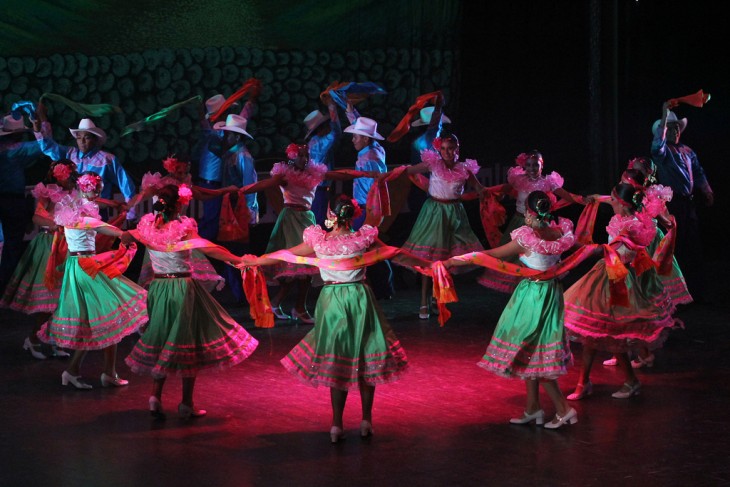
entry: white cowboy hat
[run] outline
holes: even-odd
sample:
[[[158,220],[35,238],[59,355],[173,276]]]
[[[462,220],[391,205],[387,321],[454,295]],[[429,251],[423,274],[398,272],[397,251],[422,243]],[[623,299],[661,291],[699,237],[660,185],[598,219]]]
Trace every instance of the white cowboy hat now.
[[[210,115],[218,111],[218,109],[222,106],[225,101],[225,97],[221,94],[216,94],[205,101],[206,114]]]
[[[24,121],[22,118],[19,120],[14,119],[12,115],[6,115],[0,123],[0,136],[11,135],[9,134],[25,132],[31,129],[29,127],[25,126]]]
[[[80,121],[77,129],[69,129],[72,135],[76,137],[77,133],[82,132],[88,132],[98,137],[99,141],[99,147],[103,146],[107,140],[107,136],[104,130],[96,126],[91,119],[85,118]]]
[[[679,124],[679,130],[681,134],[684,131],[687,125],[687,118],[678,119],[675,113],[669,110],[667,114],[666,124],[675,123]],[[656,120],[652,127],[652,133],[656,134],[662,120]]]
[[[367,137],[374,138],[378,140],[384,140],[384,137],[377,133],[377,122],[369,118],[363,117],[359,117],[353,125],[351,125],[344,129],[344,132],[362,135]]]
[[[430,124],[431,120],[435,107],[432,106],[421,109],[419,115],[419,119],[412,123],[412,126],[425,126]],[[441,119],[441,123],[451,123],[451,120],[449,118],[442,114]]]
[[[205,101],[206,114],[206,118],[210,117],[211,115],[215,113],[219,110],[226,100],[222,94],[216,94]],[[237,101],[230,106],[235,106],[239,105]]]
[[[247,119],[241,116],[233,114],[229,114],[227,117],[225,122],[218,122],[214,124],[213,129],[218,130],[231,131],[245,135],[252,139],[254,138],[246,131]]]
[[[318,110],[314,110],[305,117],[303,121],[308,130],[307,134],[305,135],[305,139],[308,139],[317,128],[324,123],[330,120],[330,116],[328,114],[324,114]]]

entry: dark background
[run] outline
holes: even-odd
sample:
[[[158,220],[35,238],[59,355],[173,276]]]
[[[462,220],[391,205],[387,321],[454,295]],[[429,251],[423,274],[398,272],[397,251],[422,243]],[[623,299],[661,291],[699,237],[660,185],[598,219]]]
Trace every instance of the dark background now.
[[[453,61],[438,68],[425,64],[416,68],[416,76],[373,81],[390,83],[402,91],[363,104],[361,112],[379,119],[382,133],[387,134],[417,95],[441,87],[447,94],[446,112],[454,121],[452,127],[462,140],[462,157],[475,158],[499,180],[517,153],[536,148],[543,152],[547,171],[557,170],[566,178],[566,188],[574,192],[607,192],[631,157],[649,154],[652,123],[659,117],[662,101],[703,90],[712,94],[712,100],[702,109],[684,106],[677,109],[678,116],[690,119],[682,140],[697,152],[717,196],[714,208],[701,208],[706,247],[718,251],[728,206],[723,189],[726,173],[723,158],[729,134],[726,17],[721,2],[636,0],[546,2],[542,1],[483,2],[459,1],[379,1],[353,0],[333,2],[274,0],[192,2],[188,0],[118,2],[114,1],[4,1],[7,11],[0,23],[0,56],[30,58],[72,53],[110,56],[159,49],[191,49],[226,46],[243,47],[277,52],[297,49],[331,53],[383,49],[388,57],[402,51],[453,53]],[[285,137],[272,136],[273,144],[256,147],[258,160],[265,166],[278,158]],[[407,161],[409,137],[395,144],[385,144],[391,165]],[[354,161],[354,152],[346,138],[340,145],[338,161]],[[133,174],[151,169],[137,166],[131,160],[124,163]],[[7,110],[13,98],[0,91],[3,109]],[[156,134],[144,134],[130,146],[153,138]],[[208,97],[214,89],[201,87],[199,92]],[[123,123],[136,121],[135,115],[129,114]]]

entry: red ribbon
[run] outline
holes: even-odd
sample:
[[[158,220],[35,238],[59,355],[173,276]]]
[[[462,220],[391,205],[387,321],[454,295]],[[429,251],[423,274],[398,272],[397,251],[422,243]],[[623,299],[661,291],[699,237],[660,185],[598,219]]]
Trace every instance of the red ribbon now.
[[[233,94],[227,98],[218,110],[210,116],[210,121],[214,122],[220,118],[233,104],[245,96],[245,95],[250,93],[250,97],[258,97],[261,90],[261,81],[255,78],[250,78]]]
[[[439,96],[441,95],[441,90],[418,96],[415,102],[408,110],[406,114],[387,138],[387,141],[391,142],[395,142],[402,138],[410,130],[411,122],[415,115],[418,115],[421,109],[424,108],[427,103],[432,102]]]

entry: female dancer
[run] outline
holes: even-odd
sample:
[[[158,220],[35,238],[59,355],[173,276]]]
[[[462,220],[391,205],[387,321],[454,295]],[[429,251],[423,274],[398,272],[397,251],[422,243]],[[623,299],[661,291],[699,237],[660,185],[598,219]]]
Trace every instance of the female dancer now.
[[[422,207],[412,230],[403,248],[412,254],[429,261],[442,260],[452,256],[483,250],[483,247],[469,225],[468,217],[460,199],[467,182],[480,192],[484,189],[475,176],[480,169],[476,160],[458,161],[459,149],[459,141],[455,135],[449,134],[434,140],[433,146],[438,152],[427,150],[421,152],[422,163],[408,167],[408,174],[431,172],[428,189],[429,197]],[[430,315],[430,278],[423,274],[419,319],[428,319]]]
[[[80,366],[87,350],[104,349],[104,367],[101,377],[101,386],[123,386],[129,383],[118,376],[115,367],[117,344],[126,336],[133,333],[147,321],[146,292],[123,276],[119,276],[112,279],[101,271],[92,278],[78,261],[95,256],[95,237],[97,233],[119,237],[123,232],[117,228],[100,221],[97,203],[93,202],[103,190],[102,177],[89,171],[80,176],[77,182],[78,193],[65,196],[55,207],[54,220],[57,225],[63,225],[69,253],[66,260],[59,303],[50,320],[42,327],[39,337],[44,341],[56,340],[57,345],[75,350],[69,366],[62,374],[62,385],[70,384],[79,389],[91,389],[92,386],[82,381],[80,375]]]
[[[544,424],[544,412],[539,401],[539,384],[541,383],[551,399],[556,410],[555,418],[544,426],[549,429],[559,428],[567,423],[573,424],[577,422],[577,411],[569,406],[557,383],[557,377],[566,373],[568,365],[572,364],[572,357],[563,324],[564,307],[562,285],[557,278],[544,281],[525,279],[520,281],[499,320],[485,355],[477,365],[502,377],[518,377],[525,380],[527,394],[526,405],[523,416],[509,420],[513,424],[525,424],[534,421],[538,425]],[[572,221],[562,218],[557,221],[550,212],[551,200],[545,192],[535,190],[525,198],[525,225],[511,232],[512,241],[495,249],[485,250],[485,254],[501,259],[516,255],[530,269],[545,270],[558,263],[562,254],[575,244]],[[443,263],[448,267],[464,265],[466,262],[452,258]]]
[[[255,193],[270,187],[279,186],[283,196],[285,208],[280,212],[272,232],[265,253],[271,253],[275,251],[295,247],[303,242],[302,235],[306,228],[316,224],[314,214],[311,210],[312,202],[318,185],[326,179],[350,180],[352,176],[328,170],[326,165],[309,160],[308,145],[290,144],[286,150],[288,162],[277,162],[271,170],[271,178],[260,181],[241,191],[242,194]],[[313,266],[277,262],[272,273],[279,283],[279,290],[271,302],[276,317],[280,319],[295,319],[307,324],[313,324],[314,320],[306,309],[306,300],[312,277],[320,272]],[[291,311],[291,315],[287,315],[281,308],[281,304],[288,294],[295,281],[297,283],[298,291],[295,305]]]
[[[646,295],[639,284],[635,269],[630,266],[625,280],[627,295],[625,304],[615,305],[611,303],[611,285],[604,260],[600,260],[591,270],[565,292],[566,315],[565,322],[570,340],[582,342],[583,348],[581,372],[575,391],[568,396],[568,400],[579,400],[593,393],[590,373],[596,350],[606,350],[614,353],[625,379],[622,387],[611,396],[615,398],[625,399],[639,394],[641,385],[630,364],[628,352],[645,346],[650,350],[660,347],[674,322],[670,310],[657,304],[656,298]],[[623,264],[630,264],[639,252],[652,241],[656,232],[656,227],[650,216],[639,211],[643,197],[642,192],[636,190],[629,184],[621,183],[614,188],[611,195],[611,205],[615,213],[606,228],[611,242],[619,238],[621,243],[616,250]]]
[[[332,270],[322,267],[319,272],[325,283],[315,307],[315,327],[281,361],[283,366],[298,378],[313,386],[323,385],[329,387],[333,412],[330,433],[331,442],[336,443],[344,438],[343,414],[349,388],[359,387],[362,405],[361,437],[372,436],[372,409],[376,385],[395,382],[407,368],[406,354],[378,305],[371,289],[364,281],[365,269],[345,270]],[[315,253],[318,258],[338,260],[361,256],[367,249],[384,245],[377,238],[378,229],[366,224],[356,231],[352,231],[352,220],[362,213],[356,201],[341,194],[328,215],[326,224],[333,231],[327,232],[318,226],[310,226],[304,232],[303,243],[289,250],[295,255],[308,256]],[[277,263],[277,259],[264,255],[258,258],[244,256],[243,265],[269,265]]]
[[[60,290],[59,286],[49,290],[46,286],[46,268],[52,249],[55,232],[62,231],[53,220],[53,207],[75,187],[77,176],[74,163],[66,159],[51,164],[46,181],[56,181],[59,185],[38,183],[31,192],[36,199],[36,206],[32,221],[39,226],[38,234],[33,238],[18,264],[7,286],[0,302],[0,307],[12,309],[33,316],[35,320],[35,326],[24,342],[23,348],[29,351],[34,358],[43,360],[47,358],[41,349],[41,343],[37,335],[43,323],[45,323],[57,307]],[[68,353],[52,345],[51,352],[54,357],[70,357]]]
[[[168,184],[177,185],[185,184],[192,191],[193,199],[204,201],[220,197],[225,194],[238,191],[238,187],[233,186],[217,189],[208,189],[192,185],[192,178],[189,172],[190,163],[173,157],[166,158],[163,162],[163,166],[167,173],[164,177],[159,173],[148,172],[142,177],[141,190],[129,203],[130,209],[142,201],[152,198],[156,200],[155,193]],[[225,279],[221,277],[202,253],[196,249],[192,251],[191,271],[194,279],[201,281],[208,291],[215,289],[222,289],[225,283]],[[138,284],[146,288],[149,286],[154,276],[147,249],[146,248],[139,277]],[[187,210],[187,204],[181,207],[180,213],[185,214]]]
[[[195,408],[193,398],[196,375],[202,369],[214,367],[221,368],[235,365],[246,359],[257,348],[258,342],[239,325],[192,275],[191,248],[182,242],[193,241],[204,244],[197,249],[206,255],[220,260],[237,263],[240,259],[221,247],[214,246],[198,237],[196,221],[180,214],[181,208],[187,204],[192,193],[186,186],[166,185],[157,192],[154,207],[157,214],[147,214],[142,217],[135,232],[124,235],[124,240],[135,238],[147,245],[154,273],[148,296],[149,325],[125,361],[134,372],[153,376],[152,394],[149,399],[149,407],[153,416],[162,417],[162,392],[167,376],[173,374],[182,375],[182,400],[178,407],[179,416],[184,419],[206,415],[205,410]]]
[[[505,244],[510,241],[512,231],[525,224],[526,198],[532,191],[542,191],[575,203],[586,204],[581,196],[574,195],[562,188],[564,180],[555,170],[546,176],[542,175],[544,163],[542,154],[537,150],[533,150],[527,153],[522,153],[515,158],[516,165],[508,169],[507,182],[502,191],[507,192],[513,189],[517,192],[516,203],[516,211],[502,235],[501,244]],[[503,292],[511,292],[517,284],[517,279],[509,277],[508,278],[487,269],[478,279],[479,283],[487,287]],[[510,262],[517,262],[515,257]]]

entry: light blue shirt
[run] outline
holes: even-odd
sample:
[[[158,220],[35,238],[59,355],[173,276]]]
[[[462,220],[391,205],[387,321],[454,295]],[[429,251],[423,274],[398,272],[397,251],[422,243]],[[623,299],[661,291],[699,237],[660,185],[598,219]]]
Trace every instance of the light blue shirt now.
[[[224,154],[223,159],[224,168],[223,175],[223,186],[234,185],[239,188],[257,182],[257,173],[255,167],[253,158],[243,143],[240,142],[232,147]],[[246,195],[247,205],[251,214],[250,224],[258,224],[259,210],[256,193]]]
[[[114,155],[96,148],[84,154],[77,148],[58,144],[51,136],[51,129],[44,130],[40,133],[36,132],[36,138],[41,151],[55,161],[65,158],[75,163],[79,174],[90,171],[100,175],[104,183],[104,188],[101,194],[102,198],[111,199],[113,194],[112,190],[114,186],[118,187],[127,202],[135,195],[135,186],[122,166]]]

